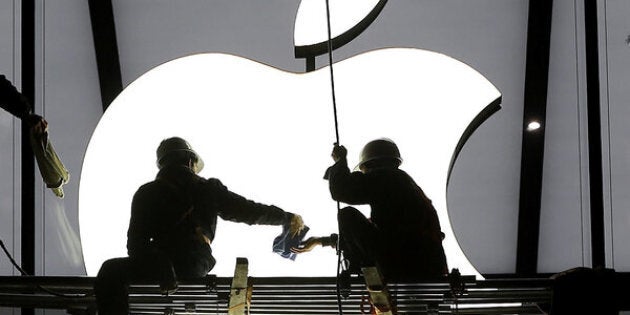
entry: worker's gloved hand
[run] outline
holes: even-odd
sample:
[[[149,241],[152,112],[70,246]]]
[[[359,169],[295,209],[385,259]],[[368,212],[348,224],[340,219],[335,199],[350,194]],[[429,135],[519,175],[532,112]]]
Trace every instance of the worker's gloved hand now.
[[[301,216],[296,214],[293,214],[291,218],[289,234],[293,237],[294,237],[300,233],[304,228],[304,223]]]
[[[316,247],[322,245],[322,238],[320,237],[310,237],[305,241],[301,243],[298,247],[293,247],[291,248],[291,252],[299,254],[302,253],[308,252],[312,250]]]
[[[160,283],[160,291],[162,295],[169,295],[173,294],[177,291],[178,287],[178,283],[173,277],[172,281],[165,281]]]
[[[158,253],[155,258],[154,262],[157,266],[160,273],[159,286],[160,284],[160,290],[163,295],[167,295],[172,294],[176,292],[178,288],[178,283],[177,279],[172,262],[167,256],[161,253]]]
[[[42,133],[46,132],[48,128],[48,123],[42,116],[35,114],[29,114],[25,119],[26,122],[30,128],[38,128],[41,130],[38,132]]]
[[[347,155],[347,150],[344,146],[335,144],[332,152],[331,155],[334,161],[337,162],[341,159],[345,159]]]
[[[298,247],[291,248],[291,251],[298,254],[308,252],[314,249],[315,247],[320,246],[324,247],[328,246],[336,248],[338,239],[338,234],[332,234],[327,237],[310,237],[305,241],[301,243]]]

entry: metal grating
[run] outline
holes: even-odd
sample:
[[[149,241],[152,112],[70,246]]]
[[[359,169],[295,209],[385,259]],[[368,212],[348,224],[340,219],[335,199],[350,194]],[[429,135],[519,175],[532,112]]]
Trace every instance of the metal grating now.
[[[510,279],[476,280],[472,277],[463,277],[456,287],[452,287],[447,277],[439,279],[406,283],[387,284],[397,314],[545,314],[542,310],[550,305],[552,279]],[[338,314],[336,277],[311,278],[307,277],[248,277],[248,283],[251,288],[251,306],[248,314]],[[132,314],[227,314],[232,278],[209,276],[201,279],[180,283],[178,292],[169,296],[161,296],[158,283],[135,283],[130,286],[130,306]],[[93,313],[95,306],[92,286],[95,278],[87,277],[0,277],[0,306],[65,309],[70,313]],[[349,279],[341,289],[343,314],[370,314],[369,294],[362,278],[356,276]]]

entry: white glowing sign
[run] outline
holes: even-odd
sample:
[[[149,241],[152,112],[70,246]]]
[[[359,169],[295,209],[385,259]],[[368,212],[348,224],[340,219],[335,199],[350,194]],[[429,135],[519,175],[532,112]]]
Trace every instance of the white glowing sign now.
[[[198,54],[169,62],[150,71],[128,86],[111,105],[98,124],[86,152],[80,183],[80,223],[87,273],[94,276],[104,259],[126,255],[125,243],[132,196],[139,186],[153,179],[157,171],[155,164],[155,149],[162,139],[176,135],[188,140],[205,161],[206,166],[200,175],[219,178],[231,190],[262,203],[274,204],[288,211],[299,213],[311,228],[309,235],[327,235],[337,230],[336,203],[331,200],[327,184],[322,178],[324,170],[332,163],[330,153],[335,137],[328,68],[305,74],[285,72],[244,58],[222,54]],[[457,267],[465,274],[477,274],[460,249],[451,230],[446,209],[446,181],[449,162],[463,131],[481,110],[500,95],[497,89],[480,74],[464,64],[441,54],[415,49],[384,49],[363,54],[335,64],[340,142],[349,149],[349,163],[355,165],[361,147],[369,140],[386,136],[397,142],[405,161],[401,167],[413,176],[438,209],[442,227],[447,236],[444,243],[450,268]],[[219,221],[212,251],[219,261],[212,273],[225,276],[233,275],[235,257],[249,257],[250,274],[256,276],[334,276],[336,271],[336,253],[328,247],[299,256],[294,263],[271,252],[272,240],[281,231],[281,227],[255,226]]]

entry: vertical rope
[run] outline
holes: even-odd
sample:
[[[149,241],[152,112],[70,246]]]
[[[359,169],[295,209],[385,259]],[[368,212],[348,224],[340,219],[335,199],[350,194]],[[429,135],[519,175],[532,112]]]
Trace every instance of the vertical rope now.
[[[333,64],[332,49],[332,45],[330,15],[329,0],[326,0],[327,25],[328,39],[328,51],[330,74],[331,88],[332,94],[332,98],[334,117],[336,144],[339,144],[340,142],[338,127],[337,111],[335,90],[334,77]]]
[[[334,78],[332,47],[331,22],[329,0],[326,0],[327,33],[328,37],[328,54],[330,74],[331,87],[334,121],[336,145],[340,144],[337,110],[336,101]],[[341,255],[340,244],[342,236],[340,229],[338,227],[337,261],[337,278],[336,283],[337,299],[339,314],[343,315],[343,312],[341,300],[340,283]],[[340,211],[340,203],[337,201],[337,210]]]

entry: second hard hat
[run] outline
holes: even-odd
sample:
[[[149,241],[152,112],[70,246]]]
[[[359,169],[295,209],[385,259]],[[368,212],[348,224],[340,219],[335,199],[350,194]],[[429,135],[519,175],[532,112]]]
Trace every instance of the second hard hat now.
[[[361,168],[365,164],[369,162],[378,160],[387,159],[391,159],[397,161],[399,165],[403,162],[399,150],[397,146],[391,139],[385,138],[381,138],[369,142],[365,145],[361,152],[360,157],[360,161],[356,168]]]

